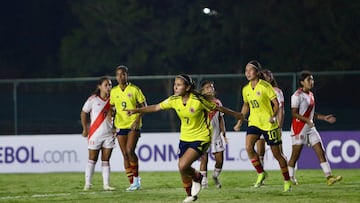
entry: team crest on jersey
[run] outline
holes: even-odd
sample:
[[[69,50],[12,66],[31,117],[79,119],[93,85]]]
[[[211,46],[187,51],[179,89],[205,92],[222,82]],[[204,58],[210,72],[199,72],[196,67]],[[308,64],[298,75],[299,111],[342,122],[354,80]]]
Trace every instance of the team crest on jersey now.
[[[192,114],[193,112],[194,114],[195,110],[194,108],[190,108],[189,110]]]
[[[255,93],[259,96],[261,95],[260,91],[259,90],[258,92]]]
[[[132,97],[132,94],[130,93],[129,92],[127,96],[130,98]]]

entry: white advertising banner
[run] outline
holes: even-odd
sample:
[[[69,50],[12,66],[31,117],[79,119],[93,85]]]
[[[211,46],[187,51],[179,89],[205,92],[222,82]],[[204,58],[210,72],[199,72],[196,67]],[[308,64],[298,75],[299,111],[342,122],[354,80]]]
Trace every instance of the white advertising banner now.
[[[29,173],[52,172],[84,172],[88,157],[87,140],[79,134],[69,135],[60,135],[50,135],[4,136],[0,136],[0,173]],[[136,150],[139,160],[139,166],[141,171],[177,171],[177,156],[179,137],[179,133],[142,133],[137,146]],[[248,158],[245,147],[245,132],[226,132],[229,142],[224,153],[224,170],[254,170]],[[110,161],[112,171],[124,171],[123,166],[123,158],[117,144]],[[270,170],[278,170],[279,166],[277,162],[273,157],[271,151],[267,145],[265,157],[265,169]],[[283,132],[283,147],[285,155],[289,158],[291,151],[291,145],[290,132]],[[211,155],[209,159],[208,170],[214,169],[214,160]],[[101,170],[100,158],[96,167],[97,172]],[[193,166],[199,169],[199,160]]]

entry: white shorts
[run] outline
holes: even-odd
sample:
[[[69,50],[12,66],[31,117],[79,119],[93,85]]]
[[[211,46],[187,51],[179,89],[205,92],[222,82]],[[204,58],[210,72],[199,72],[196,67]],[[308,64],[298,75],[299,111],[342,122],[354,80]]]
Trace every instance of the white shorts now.
[[[208,150],[209,153],[211,150],[211,153],[223,152],[225,150],[224,143],[222,139],[222,135],[220,134],[216,135],[218,136],[213,136],[211,142],[210,146]]]
[[[312,146],[320,142],[322,143],[322,141],[320,135],[316,129],[315,127],[310,128],[308,125],[305,125],[300,133],[297,135],[296,136],[292,135],[292,145],[305,145]]]
[[[102,148],[114,148],[115,144],[115,137],[112,135],[108,135],[110,136],[102,137],[91,137],[88,141],[88,149],[93,150],[98,150]]]

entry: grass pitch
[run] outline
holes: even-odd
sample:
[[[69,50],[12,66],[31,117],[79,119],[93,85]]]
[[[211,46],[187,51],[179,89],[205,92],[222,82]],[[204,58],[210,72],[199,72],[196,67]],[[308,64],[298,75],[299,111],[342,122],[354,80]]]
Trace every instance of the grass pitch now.
[[[136,203],[141,202],[145,203],[182,202],[186,195],[181,182],[179,172],[141,172],[140,175],[142,179],[142,187],[139,191],[127,192],[125,190],[129,185],[124,172],[111,172],[111,185],[118,189],[115,191],[103,191],[101,173],[97,172],[93,178],[93,188],[89,191],[83,191],[84,179],[84,173],[56,173],[34,174],[0,174],[0,202],[83,202]],[[291,192],[282,192],[283,188],[283,182],[280,171],[268,171],[269,175],[265,182],[265,186],[258,188],[253,188],[252,186],[256,179],[256,175],[255,171],[223,171],[220,177],[223,188],[217,189],[211,179],[212,171],[209,171],[209,188],[201,191],[199,195],[198,203],[208,203],[212,202],[221,203],[238,202],[249,203],[257,202],[278,203],[299,202],[304,203],[309,202],[313,203],[336,202],[343,203],[354,202],[360,202],[360,170],[356,169],[342,170],[333,170],[334,175],[343,175],[343,180],[331,186],[327,186],[326,181],[320,169],[316,170],[299,170],[296,175],[300,185],[293,187]]]

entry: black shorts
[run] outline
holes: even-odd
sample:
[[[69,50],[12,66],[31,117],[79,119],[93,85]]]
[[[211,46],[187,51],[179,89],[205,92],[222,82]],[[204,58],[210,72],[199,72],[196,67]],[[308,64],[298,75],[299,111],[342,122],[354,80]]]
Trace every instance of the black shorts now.
[[[124,136],[128,135],[130,131],[133,131],[132,129],[117,129],[116,132],[116,136]],[[140,129],[136,129],[138,130],[134,130],[134,131],[139,132],[139,136],[141,131]]]
[[[254,134],[259,136],[259,138],[262,134],[264,137],[264,138],[269,146],[275,145],[279,145],[282,144],[281,135],[279,129],[279,128],[274,129],[269,131],[264,131],[258,128],[259,127],[252,126],[248,126],[247,131],[247,135],[250,134]]]
[[[181,158],[186,151],[187,149],[191,148],[197,151],[200,155],[200,156],[204,154],[207,150],[209,148],[210,142],[202,141],[194,141],[190,142],[182,141],[180,139],[179,146],[179,150],[178,157]]]

